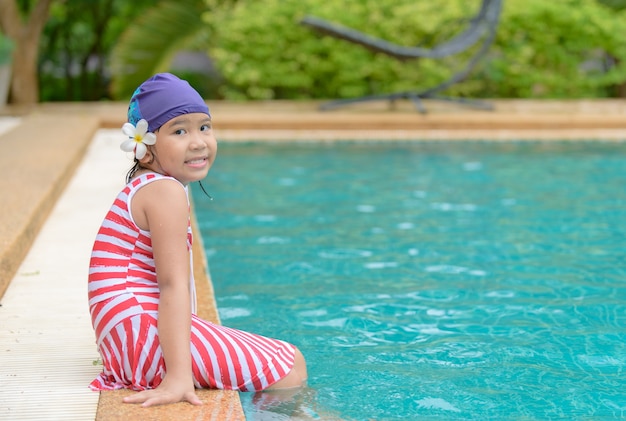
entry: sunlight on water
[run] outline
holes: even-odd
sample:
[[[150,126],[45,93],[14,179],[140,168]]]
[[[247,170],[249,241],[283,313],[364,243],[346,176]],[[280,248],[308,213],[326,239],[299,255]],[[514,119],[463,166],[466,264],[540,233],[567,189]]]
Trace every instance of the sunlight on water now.
[[[195,207],[207,254],[223,324],[291,341],[302,350],[308,361],[310,387],[290,397],[241,394],[248,419],[342,419],[357,420],[430,419],[606,419],[626,416],[626,157],[622,143],[440,143],[260,145],[220,144],[220,155],[205,184],[215,200],[210,202],[194,190]]]

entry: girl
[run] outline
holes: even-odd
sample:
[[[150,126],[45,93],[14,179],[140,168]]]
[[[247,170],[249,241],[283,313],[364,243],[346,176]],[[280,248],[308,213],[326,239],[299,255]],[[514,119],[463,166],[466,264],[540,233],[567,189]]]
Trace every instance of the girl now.
[[[127,185],[116,198],[99,231],[92,251],[88,286],[90,311],[104,370],[89,386],[94,390],[129,388],[140,392],[124,399],[128,403],[140,403],[147,406],[187,401],[193,404],[201,404],[194,388],[216,388],[246,391],[299,387],[306,383],[307,373],[304,358],[296,347],[288,343],[228,328],[199,319],[195,314],[194,282],[191,266],[191,233],[187,185],[191,182],[204,179],[216,157],[217,143],[212,130],[209,109],[199,94],[186,82],[172,74],[158,74],[141,84],[132,96],[128,110],[128,120],[122,130],[130,138],[122,143],[122,149],[135,154],[134,164],[127,176]]]

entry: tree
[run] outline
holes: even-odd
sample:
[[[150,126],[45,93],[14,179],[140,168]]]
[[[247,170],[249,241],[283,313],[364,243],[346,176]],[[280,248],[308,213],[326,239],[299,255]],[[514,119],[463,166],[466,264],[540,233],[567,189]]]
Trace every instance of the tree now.
[[[114,76],[112,90],[116,98],[129,96],[138,85],[154,73],[167,70],[175,52],[185,46],[205,28],[202,19],[202,13],[207,9],[203,0],[172,0],[158,3],[152,8],[146,10],[145,14],[138,19],[135,25],[129,26],[121,36],[117,45],[111,52],[111,71]]]
[[[37,70],[39,43],[43,29],[46,23],[51,5],[56,0],[38,0],[34,2],[21,2],[22,10],[20,10],[17,0],[0,0],[0,29],[15,42],[16,47],[13,56],[13,68],[10,95],[10,101],[15,104],[30,105],[37,103],[39,99],[39,90]]]
[[[154,6],[154,0],[134,0],[130,2],[126,0],[65,0],[53,4],[40,43],[39,63],[40,101],[94,101],[110,98],[109,89],[109,78],[108,57],[112,48],[116,45],[121,34],[136,21],[137,16],[142,16],[145,11]]]
[[[177,52],[187,49],[206,51],[210,45],[215,31],[214,26],[220,23],[207,18],[207,14],[220,10],[227,10],[241,0],[164,0],[156,4],[137,19],[134,25],[130,26],[120,37],[110,56],[111,71],[113,76],[112,89],[113,96],[118,99],[129,97],[137,86],[153,74],[168,70]]]

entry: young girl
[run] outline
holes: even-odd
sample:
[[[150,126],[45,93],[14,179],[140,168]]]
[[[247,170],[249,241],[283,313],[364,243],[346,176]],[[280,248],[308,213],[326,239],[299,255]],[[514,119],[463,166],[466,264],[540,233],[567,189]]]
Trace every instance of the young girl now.
[[[187,185],[191,182],[202,180],[215,160],[217,148],[208,107],[198,93],[186,82],[170,74],[158,74],[144,82],[132,95],[123,132],[130,137],[120,145],[124,151],[134,152],[135,162],[127,176],[127,185],[116,198],[99,231],[92,251],[88,286],[90,311],[104,370],[89,386],[94,390],[128,388],[141,391],[123,400],[128,403],[140,403],[147,406],[185,401],[201,405],[194,388],[214,388],[247,391],[298,387],[304,384],[307,377],[306,364],[300,351],[291,344],[214,324],[200,319],[195,314],[194,282],[191,265],[191,232]]]

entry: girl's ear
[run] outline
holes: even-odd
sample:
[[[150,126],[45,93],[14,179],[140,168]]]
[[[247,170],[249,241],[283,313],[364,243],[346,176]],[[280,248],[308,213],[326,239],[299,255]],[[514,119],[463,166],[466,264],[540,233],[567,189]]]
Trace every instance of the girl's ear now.
[[[138,161],[141,165],[146,166],[151,165],[154,161],[153,145],[147,145],[147,150],[145,155],[139,160]]]

